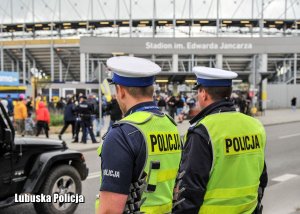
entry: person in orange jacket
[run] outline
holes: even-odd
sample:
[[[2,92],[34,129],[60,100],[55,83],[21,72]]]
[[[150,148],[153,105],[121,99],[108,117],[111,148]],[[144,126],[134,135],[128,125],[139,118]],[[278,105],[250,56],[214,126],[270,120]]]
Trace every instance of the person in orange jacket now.
[[[40,136],[39,135],[42,129],[44,129],[45,134],[48,139],[49,137],[49,133],[48,135],[50,120],[50,115],[49,111],[46,107],[45,103],[42,101],[39,102],[39,107],[36,111],[36,118],[37,122],[36,127],[37,125],[37,131],[36,136]]]
[[[17,133],[23,136],[25,135],[25,120],[27,117],[27,109],[25,104],[24,101],[25,96],[22,94],[20,94],[19,98],[15,105],[14,106],[14,119],[17,131]]]

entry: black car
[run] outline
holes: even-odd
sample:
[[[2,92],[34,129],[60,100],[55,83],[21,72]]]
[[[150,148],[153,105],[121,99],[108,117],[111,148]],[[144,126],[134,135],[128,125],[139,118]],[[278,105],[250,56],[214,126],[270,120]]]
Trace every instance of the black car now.
[[[34,138],[25,138],[15,139],[15,132],[11,122],[1,103],[0,104],[0,214],[2,208],[10,206],[19,202],[27,202],[23,198],[31,199],[31,203],[35,201],[34,206],[37,213],[54,214],[67,214],[72,213],[76,210],[78,203],[70,202],[70,198],[78,198],[81,194],[82,189],[81,181],[86,179],[88,175],[88,170],[83,155],[79,152],[70,150],[63,141]],[[54,200],[54,196],[65,198],[65,200]],[[47,196],[50,201],[44,202],[42,196]]]

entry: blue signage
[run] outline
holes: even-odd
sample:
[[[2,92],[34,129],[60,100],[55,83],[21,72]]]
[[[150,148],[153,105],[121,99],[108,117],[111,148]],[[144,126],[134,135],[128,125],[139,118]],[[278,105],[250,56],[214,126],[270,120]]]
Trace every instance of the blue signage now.
[[[8,72],[0,71],[0,86],[18,86],[19,84],[19,73],[17,72]]]

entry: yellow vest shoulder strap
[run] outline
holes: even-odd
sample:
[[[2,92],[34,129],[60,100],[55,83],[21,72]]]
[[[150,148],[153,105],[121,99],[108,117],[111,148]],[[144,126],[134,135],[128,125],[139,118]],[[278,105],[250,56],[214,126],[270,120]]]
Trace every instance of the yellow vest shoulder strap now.
[[[116,123],[117,124],[128,123],[137,124],[137,125],[146,123],[147,122],[153,117],[153,114],[151,112],[141,111],[140,112],[136,112],[132,114],[129,115]]]

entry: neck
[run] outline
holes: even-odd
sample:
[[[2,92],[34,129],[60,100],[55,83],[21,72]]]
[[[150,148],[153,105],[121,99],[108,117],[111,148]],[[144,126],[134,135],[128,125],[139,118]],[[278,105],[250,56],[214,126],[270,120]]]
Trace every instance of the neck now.
[[[205,108],[215,102],[216,101],[214,101],[210,99],[206,101],[205,102],[201,107],[200,105],[201,109],[201,110],[205,109]]]
[[[123,113],[125,113],[130,109],[136,105],[140,103],[147,102],[151,102],[154,100],[151,98],[143,98],[139,99],[133,99],[128,102],[127,103],[125,107],[126,107],[126,111]]]

